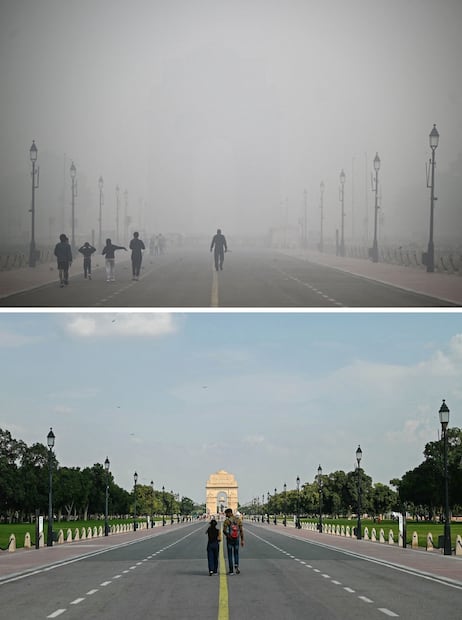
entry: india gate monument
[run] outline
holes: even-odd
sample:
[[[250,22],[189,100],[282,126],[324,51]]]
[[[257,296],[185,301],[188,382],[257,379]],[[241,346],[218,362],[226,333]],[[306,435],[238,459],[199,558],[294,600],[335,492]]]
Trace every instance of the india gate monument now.
[[[230,508],[236,513],[238,506],[238,485],[234,476],[224,470],[220,470],[210,476],[206,485],[206,511],[207,515],[218,515],[224,513],[225,508]]]

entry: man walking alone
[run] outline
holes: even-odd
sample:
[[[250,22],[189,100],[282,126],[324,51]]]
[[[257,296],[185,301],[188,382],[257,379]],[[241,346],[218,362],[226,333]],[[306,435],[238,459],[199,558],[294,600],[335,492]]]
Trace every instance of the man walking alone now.
[[[213,237],[210,248],[210,253],[214,248],[214,257],[215,269],[218,271],[223,269],[224,256],[224,252],[227,252],[227,244],[225,236],[222,234],[221,229],[217,229],[217,233]]]
[[[131,249],[132,273],[132,280],[139,280],[139,278],[142,260],[142,251],[145,250],[145,245],[143,241],[139,239],[139,235],[138,231],[133,233],[133,238],[130,242],[129,248]]]

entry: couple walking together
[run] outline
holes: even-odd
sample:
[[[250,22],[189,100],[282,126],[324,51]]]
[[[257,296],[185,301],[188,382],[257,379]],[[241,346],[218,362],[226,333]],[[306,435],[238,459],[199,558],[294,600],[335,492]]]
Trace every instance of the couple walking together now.
[[[242,521],[237,515],[235,516],[230,508],[225,510],[225,519],[223,523],[223,534],[226,540],[227,548],[229,575],[240,574],[239,563],[239,544],[244,547],[244,538]],[[217,521],[212,519],[206,533],[208,537],[207,551],[209,575],[217,574],[218,570],[219,544],[221,541],[221,533],[217,526]]]

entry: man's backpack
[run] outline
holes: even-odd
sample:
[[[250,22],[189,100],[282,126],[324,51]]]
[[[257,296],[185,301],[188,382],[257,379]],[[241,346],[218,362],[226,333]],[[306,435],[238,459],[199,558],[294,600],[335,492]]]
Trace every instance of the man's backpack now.
[[[239,531],[239,525],[235,522],[231,522],[229,530],[230,534],[229,534],[231,539],[233,540],[237,540],[239,537],[240,532]]]

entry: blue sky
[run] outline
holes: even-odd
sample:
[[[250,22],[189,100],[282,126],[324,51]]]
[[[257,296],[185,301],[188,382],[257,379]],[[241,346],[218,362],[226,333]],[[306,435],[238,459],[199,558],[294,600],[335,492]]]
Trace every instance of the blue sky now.
[[[1,389],[0,426],[28,443],[45,442],[50,425],[56,434],[56,455],[61,465],[86,467],[109,457],[117,484],[130,490],[135,469],[142,484],[154,484],[203,502],[208,475],[224,468],[236,476],[242,503],[285,484],[294,489],[297,475],[304,481],[313,481],[319,463],[325,472],[353,469],[356,446],[361,443],[364,470],[377,482],[387,483],[420,463],[425,443],[438,437],[438,410],[444,397],[451,411],[450,425],[462,427],[462,316],[456,312],[419,312],[252,313],[64,312],[0,312]]]

